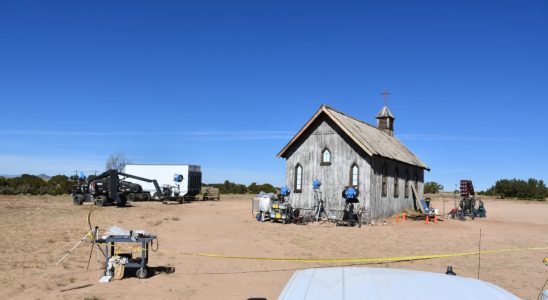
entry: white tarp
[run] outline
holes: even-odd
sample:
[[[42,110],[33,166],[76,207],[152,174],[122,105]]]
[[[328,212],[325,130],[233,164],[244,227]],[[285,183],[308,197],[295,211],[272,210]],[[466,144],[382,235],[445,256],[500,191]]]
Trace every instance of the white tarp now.
[[[276,199],[276,195],[273,193],[266,193],[262,191],[257,195],[259,198],[259,210],[263,212],[269,212],[271,208],[271,205],[272,201]]]

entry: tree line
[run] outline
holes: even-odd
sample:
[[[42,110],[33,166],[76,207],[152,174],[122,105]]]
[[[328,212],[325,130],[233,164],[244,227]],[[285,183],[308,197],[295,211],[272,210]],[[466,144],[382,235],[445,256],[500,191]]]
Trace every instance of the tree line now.
[[[443,185],[440,184],[436,182],[426,182],[424,185],[424,193],[431,194],[436,194],[443,190],[444,189]]]
[[[513,178],[515,179],[503,179],[499,180],[490,188],[483,192],[478,193],[480,194],[502,198],[534,199],[543,200],[548,198],[548,190],[543,180],[538,180],[530,177],[527,181]]]
[[[480,195],[492,196],[494,197],[503,198],[534,199],[543,200],[548,198],[548,189],[543,180],[539,180],[532,178],[525,180],[517,179],[500,179],[491,187],[484,191],[477,192]],[[438,193],[443,190],[443,186],[436,182],[426,182],[424,186],[424,193]],[[455,193],[459,192],[457,189]]]
[[[57,175],[52,177],[47,181],[38,176],[26,174],[20,176],[11,178],[0,177],[0,194],[7,195],[27,194],[34,195],[55,195],[70,194],[72,186],[77,184],[78,177],[74,175],[69,177],[64,175]],[[262,184],[252,183],[248,186],[231,182],[227,180],[223,183],[215,184],[202,184],[205,186],[210,186],[219,188],[221,194],[256,194],[262,191],[275,193],[276,189],[273,185],[266,183]],[[88,182],[94,178],[94,174],[87,177]]]
[[[69,194],[71,190],[71,187],[77,178],[74,176],[70,177],[63,175],[57,175],[52,177],[46,181],[40,177],[34,175],[24,174],[20,176],[11,178],[0,177],[0,194],[9,195],[23,194],[40,195],[56,195]]]
[[[268,183],[258,184],[254,182],[247,186],[243,184],[234,183],[226,180],[222,183],[204,184],[204,186],[209,186],[219,188],[219,192],[222,194],[257,194],[262,191],[268,193],[273,192],[271,193],[276,193],[276,188],[272,185]]]
[[[23,194],[40,195],[56,195],[69,194],[73,185],[77,184],[78,176],[73,176],[57,175],[52,177],[47,181],[35,175],[23,174],[22,176],[10,178],[0,177],[0,194],[9,195]],[[477,194],[503,198],[534,199],[544,199],[548,198],[548,189],[543,180],[539,180],[531,178],[527,180],[513,179],[503,179],[499,180],[491,187],[485,191],[480,192]],[[268,183],[259,184],[254,182],[247,186],[225,180],[223,183],[203,184],[205,186],[218,187],[221,194],[257,194],[262,191],[276,193],[276,187]],[[424,193],[438,193],[443,190],[443,186],[436,182],[426,182],[424,188]],[[89,175],[88,182],[95,176]]]

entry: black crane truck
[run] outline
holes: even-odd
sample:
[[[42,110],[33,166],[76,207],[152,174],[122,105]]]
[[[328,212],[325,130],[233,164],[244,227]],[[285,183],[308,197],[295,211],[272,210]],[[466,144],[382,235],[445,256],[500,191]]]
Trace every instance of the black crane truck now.
[[[120,175],[124,178],[131,178],[146,182],[152,182],[157,190],[158,194],[162,194],[161,189],[155,179],[149,179],[125,173],[120,172],[114,169],[110,169],[94,178],[90,183],[89,190],[95,205],[102,206],[108,203],[114,203],[116,206],[121,207],[125,206],[128,201],[143,200],[150,200],[151,196],[149,192],[143,192],[141,185],[120,179]]]

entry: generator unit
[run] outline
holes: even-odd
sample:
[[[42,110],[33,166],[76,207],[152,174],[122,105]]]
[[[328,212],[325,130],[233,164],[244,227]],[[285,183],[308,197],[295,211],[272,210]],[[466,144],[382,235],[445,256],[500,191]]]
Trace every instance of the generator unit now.
[[[292,222],[294,218],[292,205],[287,201],[290,194],[290,189],[284,186],[281,189],[277,199],[271,203],[270,220],[271,222],[275,222],[279,221],[285,224]]]

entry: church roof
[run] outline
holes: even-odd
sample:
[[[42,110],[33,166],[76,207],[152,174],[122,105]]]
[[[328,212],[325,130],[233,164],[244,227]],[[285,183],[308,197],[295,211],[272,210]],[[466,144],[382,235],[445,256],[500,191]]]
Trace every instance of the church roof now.
[[[395,118],[386,105],[379,111],[379,112],[376,116],[376,118],[382,118],[389,117],[395,119]]]
[[[304,126],[288,143],[278,154],[277,157],[285,157],[287,151],[302,135],[321,114],[325,114],[329,118],[357,144],[362,149],[370,156],[376,155],[405,163],[429,170],[429,168],[414,154],[396,138],[387,134],[375,127],[345,114],[323,104],[314,115]]]

